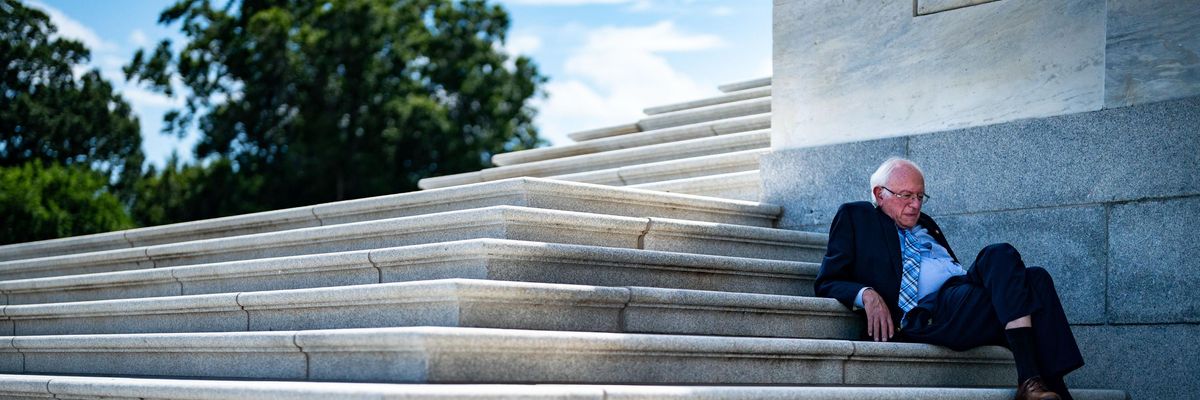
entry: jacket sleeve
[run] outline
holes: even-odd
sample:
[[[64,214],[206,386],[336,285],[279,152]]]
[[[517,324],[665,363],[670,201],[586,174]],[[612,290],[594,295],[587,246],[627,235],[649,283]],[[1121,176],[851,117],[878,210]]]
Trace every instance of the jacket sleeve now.
[[[858,293],[865,285],[854,280],[856,264],[856,248],[854,212],[849,205],[842,205],[839,209],[832,221],[826,253],[814,283],[815,294],[820,297],[827,297],[836,299],[850,309],[854,309],[855,299]]]

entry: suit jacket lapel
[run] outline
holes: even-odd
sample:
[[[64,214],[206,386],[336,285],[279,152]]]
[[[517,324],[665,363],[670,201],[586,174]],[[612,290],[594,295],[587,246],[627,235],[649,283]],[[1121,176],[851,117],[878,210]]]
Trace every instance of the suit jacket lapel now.
[[[942,247],[946,249],[949,254],[955,262],[959,261],[956,256],[945,237],[940,228],[932,218],[923,213],[920,216],[918,223],[926,228],[930,233],[933,238],[935,238]]]
[[[883,242],[887,244],[889,257],[893,271],[896,277],[899,277],[901,273],[901,260],[899,244],[899,237],[895,222],[879,208],[876,207],[877,215],[880,226],[880,231],[883,238]]]

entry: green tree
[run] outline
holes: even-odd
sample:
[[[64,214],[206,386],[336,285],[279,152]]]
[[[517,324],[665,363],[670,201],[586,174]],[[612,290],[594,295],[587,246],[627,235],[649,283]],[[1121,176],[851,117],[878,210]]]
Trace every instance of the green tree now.
[[[4,216],[0,227],[0,244],[39,240],[133,228],[132,221],[118,198],[108,191],[108,177],[84,166],[63,166],[33,161],[19,166],[0,168],[0,215]]]
[[[137,201],[133,203],[129,213],[140,226],[150,226],[182,221],[191,221],[218,215],[234,215],[258,211],[253,200],[242,197],[251,194],[258,193],[263,180],[258,177],[245,177],[234,172],[231,161],[227,159],[219,159],[205,165],[180,163],[177,156],[172,155],[161,171],[151,165],[141,179],[135,183],[134,190],[137,194]]]
[[[533,62],[523,56],[513,59],[499,49],[510,23],[503,8],[480,1],[421,0],[259,0],[231,1],[219,6],[200,0],[181,0],[161,13],[160,24],[179,24],[188,42],[177,52],[169,41],[163,41],[151,52],[138,51],[125,70],[129,78],[143,82],[164,93],[175,94],[170,82],[176,77],[187,89],[185,106],[166,114],[164,131],[182,135],[195,123],[203,134],[196,150],[199,159],[228,158],[237,177],[257,183],[236,185],[236,189],[259,190],[243,197],[256,203],[244,209],[270,209],[406,191],[424,177],[478,169],[489,164],[490,154],[540,145],[528,100],[540,95],[539,85],[545,82]]]
[[[129,106],[94,69],[76,77],[72,70],[81,67],[90,57],[88,50],[79,42],[55,37],[56,28],[42,11],[26,7],[16,0],[0,0],[0,167],[18,166],[34,160],[93,168],[126,184],[140,174],[143,160],[139,125]]]

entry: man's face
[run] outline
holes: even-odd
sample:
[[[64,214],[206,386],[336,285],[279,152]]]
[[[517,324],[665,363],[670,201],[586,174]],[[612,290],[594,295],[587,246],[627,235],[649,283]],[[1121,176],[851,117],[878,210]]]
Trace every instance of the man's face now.
[[[915,226],[920,215],[922,203],[915,199],[902,199],[880,187],[873,188],[876,200],[883,212],[894,220],[897,225],[903,228],[911,228]],[[884,186],[896,194],[902,195],[907,194],[924,194],[925,190],[923,178],[920,173],[909,165],[902,164],[895,169],[887,182]]]

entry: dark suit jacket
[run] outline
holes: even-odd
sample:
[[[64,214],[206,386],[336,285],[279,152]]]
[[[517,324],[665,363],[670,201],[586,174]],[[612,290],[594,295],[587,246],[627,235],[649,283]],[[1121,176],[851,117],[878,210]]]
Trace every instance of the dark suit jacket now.
[[[814,284],[816,296],[835,298],[849,308],[853,308],[856,296],[862,287],[871,287],[880,294],[892,313],[893,322],[900,323],[901,311],[897,305],[902,271],[899,238],[895,222],[879,208],[868,202],[854,202],[841,205],[832,222],[827,250]],[[922,212],[917,223],[926,228],[934,239],[945,248],[954,259],[958,260],[937,224],[927,215]]]

